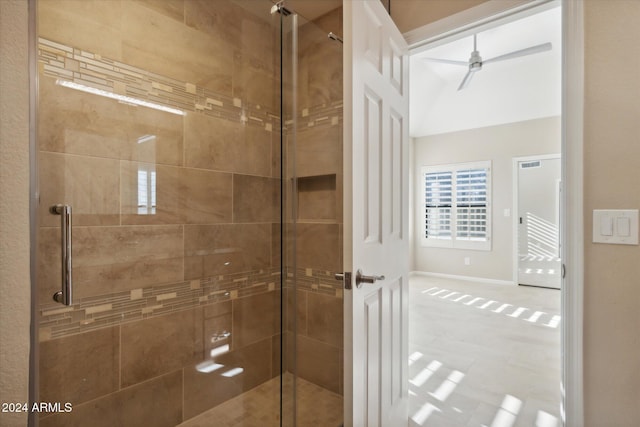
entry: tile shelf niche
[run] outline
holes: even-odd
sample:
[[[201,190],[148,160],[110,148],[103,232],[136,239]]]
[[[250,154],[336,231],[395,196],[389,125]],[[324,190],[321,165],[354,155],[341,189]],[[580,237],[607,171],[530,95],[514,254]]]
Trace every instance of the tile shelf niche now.
[[[319,175],[299,177],[297,180],[298,204],[298,220],[303,221],[324,222],[337,223],[337,195],[336,174],[327,174],[325,175]]]

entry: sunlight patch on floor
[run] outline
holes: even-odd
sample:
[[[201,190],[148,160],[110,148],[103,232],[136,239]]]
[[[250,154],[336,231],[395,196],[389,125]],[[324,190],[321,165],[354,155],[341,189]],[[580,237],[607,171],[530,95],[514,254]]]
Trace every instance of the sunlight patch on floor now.
[[[500,302],[493,300],[489,300],[484,297],[473,297],[472,295],[466,294],[453,299],[449,299],[450,296],[460,294],[460,292],[452,291],[448,289],[443,289],[436,287],[432,287],[428,289],[420,292],[433,297],[439,296],[439,298],[453,302],[461,302],[466,306],[472,306],[479,309],[486,309],[495,304],[500,304]],[[553,328],[557,328],[562,318],[558,315],[550,315],[546,312],[534,310],[527,307],[516,307],[513,311],[507,312],[509,307],[515,307],[511,304],[503,303],[500,306],[490,311],[499,314],[505,312],[504,314],[513,318],[518,318],[528,311],[533,313],[524,320],[533,323],[537,323],[542,319],[548,322],[543,325]],[[470,297],[471,299],[466,302],[462,302],[462,300]],[[482,301],[487,301],[482,303]]]
[[[409,386],[411,426],[444,426],[513,427],[518,426],[559,427],[560,395],[558,385],[560,380],[559,327],[561,322],[559,293],[552,289],[482,284],[451,279],[418,277],[410,281],[410,329]]]

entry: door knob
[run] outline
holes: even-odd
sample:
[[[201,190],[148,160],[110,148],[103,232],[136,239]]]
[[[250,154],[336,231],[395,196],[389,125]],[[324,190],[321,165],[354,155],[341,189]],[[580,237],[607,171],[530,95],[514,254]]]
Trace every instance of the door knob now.
[[[369,276],[363,275],[361,270],[359,269],[356,274],[356,285],[359,289],[362,285],[362,283],[370,283],[370,284],[374,283],[378,280],[384,280],[385,276],[384,275],[378,276]]]

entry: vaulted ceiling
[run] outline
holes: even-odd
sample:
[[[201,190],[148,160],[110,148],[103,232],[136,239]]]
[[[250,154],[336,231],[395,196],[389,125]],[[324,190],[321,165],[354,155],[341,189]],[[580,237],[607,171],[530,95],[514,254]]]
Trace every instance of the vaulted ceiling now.
[[[411,57],[410,72],[410,96],[411,108],[410,133],[412,137],[444,133],[559,115],[561,110],[561,8],[558,7],[477,33],[477,49],[484,60],[522,49],[549,42],[553,43],[550,51],[483,65],[483,69],[475,73],[470,83],[465,89],[458,91],[458,87],[468,70],[467,66],[453,65],[429,61],[424,58],[438,58],[462,61],[468,61],[473,47],[473,36],[464,37],[416,54]]]

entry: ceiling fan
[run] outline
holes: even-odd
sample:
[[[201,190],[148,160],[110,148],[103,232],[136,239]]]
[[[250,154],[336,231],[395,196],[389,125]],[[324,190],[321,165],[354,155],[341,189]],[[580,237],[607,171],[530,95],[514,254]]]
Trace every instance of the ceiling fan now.
[[[486,60],[482,59],[476,46],[476,34],[474,34],[473,39],[474,47],[468,62],[462,61],[433,58],[424,58],[429,61],[455,65],[459,65],[468,67],[468,70],[457,90],[459,91],[465,88],[469,83],[474,73],[481,70],[484,64],[486,64],[538,53],[544,52],[552,49],[552,45],[550,42],[515,51]]]

